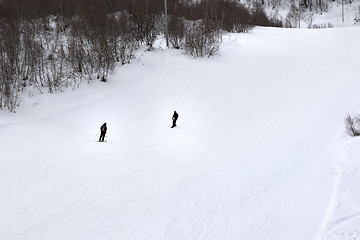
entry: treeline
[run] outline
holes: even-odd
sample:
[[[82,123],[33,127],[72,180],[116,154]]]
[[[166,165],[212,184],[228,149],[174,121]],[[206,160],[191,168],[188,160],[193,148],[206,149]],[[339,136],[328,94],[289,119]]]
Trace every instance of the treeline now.
[[[164,0],[8,0],[4,0],[0,5],[0,109],[7,108],[13,112],[20,101],[19,94],[22,89],[28,86],[37,87],[41,92],[45,88],[49,92],[61,91],[69,87],[76,88],[82,80],[90,81],[94,79],[105,81],[107,76],[118,63],[123,64],[129,63],[134,57],[135,50],[141,45],[146,45],[150,50],[158,34],[164,34],[165,19],[164,14]],[[224,0],[203,0],[194,2],[186,0],[167,0],[169,20],[169,41],[171,47],[178,48],[195,57],[210,56],[217,52],[222,30],[233,32],[247,32],[253,25],[272,26],[281,26],[281,21],[274,19],[269,19],[260,5],[255,6],[251,11],[237,2]]]

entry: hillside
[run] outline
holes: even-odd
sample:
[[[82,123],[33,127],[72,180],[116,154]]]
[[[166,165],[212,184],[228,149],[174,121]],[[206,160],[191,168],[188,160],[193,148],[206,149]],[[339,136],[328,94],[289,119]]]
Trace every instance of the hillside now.
[[[327,7],[327,11],[316,10],[310,11],[310,9],[302,9],[300,22],[296,23],[294,27],[307,28],[317,28],[340,27],[359,26],[360,20],[360,0],[355,0],[350,3],[348,1],[344,1],[344,5],[342,9],[341,1],[325,1]],[[284,3],[278,6],[274,7],[270,5],[266,7],[266,11],[269,16],[275,16],[283,19],[284,25],[286,27],[286,18],[290,12],[291,6],[291,2],[284,1]],[[296,18],[299,16],[295,16]]]
[[[81,85],[79,90],[55,94],[36,95],[36,89],[28,89],[16,114],[0,111],[0,189],[0,240],[14,240],[147,239],[261,239],[265,240],[344,239],[360,239],[359,195],[357,189],[359,185],[359,139],[346,137],[344,129],[344,119],[347,113],[354,114],[359,112],[359,78],[360,28],[297,29],[256,28],[249,34],[224,35],[219,57],[194,59],[174,50],[159,50],[164,41],[155,42],[156,51],[137,51],[137,61],[119,68],[106,83],[96,82]],[[99,128],[106,121],[108,125],[107,143],[97,143]],[[171,115],[175,109],[179,114],[178,127],[171,129]]]

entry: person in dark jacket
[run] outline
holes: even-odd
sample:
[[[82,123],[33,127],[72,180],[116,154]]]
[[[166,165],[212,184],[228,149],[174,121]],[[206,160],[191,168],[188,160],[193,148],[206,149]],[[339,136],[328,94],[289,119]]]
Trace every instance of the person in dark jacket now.
[[[100,143],[102,141],[103,143],[104,139],[107,129],[106,123],[104,123],[101,127],[101,129],[100,127],[101,132],[99,140]]]
[[[177,120],[179,115],[178,114],[175,110],[172,118],[173,122],[173,124],[171,128],[173,128],[177,126],[176,123]]]

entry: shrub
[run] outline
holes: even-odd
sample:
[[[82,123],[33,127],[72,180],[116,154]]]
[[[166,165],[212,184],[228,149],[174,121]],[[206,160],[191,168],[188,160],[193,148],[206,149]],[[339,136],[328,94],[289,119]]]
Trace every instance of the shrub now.
[[[346,129],[347,133],[351,136],[359,136],[360,134],[360,116],[358,115],[355,117],[351,117],[349,114],[345,119]]]
[[[189,54],[196,58],[197,57],[208,57],[213,55],[217,53],[219,49],[219,44],[221,40],[221,34],[219,34],[219,31],[214,28],[208,26],[212,26],[201,20],[195,22],[189,26],[185,34],[185,40],[184,47],[185,53]]]

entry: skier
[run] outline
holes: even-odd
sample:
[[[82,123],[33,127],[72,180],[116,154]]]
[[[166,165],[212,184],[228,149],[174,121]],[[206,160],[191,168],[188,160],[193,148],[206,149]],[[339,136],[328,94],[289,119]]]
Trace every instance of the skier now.
[[[100,131],[101,129],[101,134],[99,140],[99,142],[103,142],[104,140],[105,135],[107,130],[106,123],[105,123],[101,126]]]
[[[173,122],[173,124],[171,128],[173,128],[177,126],[176,123],[177,120],[179,115],[178,114],[175,110],[172,118]]]

